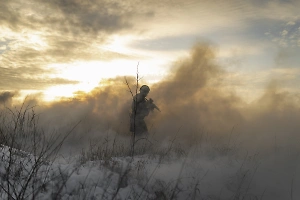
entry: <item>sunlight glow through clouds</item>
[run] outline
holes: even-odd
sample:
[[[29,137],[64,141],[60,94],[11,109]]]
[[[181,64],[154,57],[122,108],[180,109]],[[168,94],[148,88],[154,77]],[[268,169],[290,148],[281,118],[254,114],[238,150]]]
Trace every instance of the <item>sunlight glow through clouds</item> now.
[[[0,46],[0,50],[6,50],[6,45],[2,45],[4,46]]]
[[[85,61],[83,60],[72,63],[60,63],[50,64],[47,68],[56,72],[49,77],[54,78],[61,78],[71,80],[75,80],[79,82],[78,84],[71,84],[67,85],[53,86],[45,90],[44,95],[44,100],[51,101],[63,97],[73,97],[77,91],[89,92],[93,89],[98,86],[102,79],[110,78],[118,76],[136,76],[137,70],[137,66],[140,77],[142,77],[142,82],[149,83],[159,81],[167,72],[167,67],[165,67],[169,61],[164,55],[158,55],[155,53],[144,51],[139,51],[136,49],[129,48],[128,45],[132,40],[137,39],[130,36],[126,36],[122,37],[117,35],[113,35],[106,44],[98,47],[101,51],[103,49],[133,56],[131,59],[116,59],[108,61]],[[132,58],[136,57],[136,59]]]
[[[120,53],[130,54],[133,52],[126,48],[124,47],[133,39],[132,36],[126,35],[128,36],[125,36],[115,35],[110,37],[109,42],[108,42],[105,44],[100,46],[99,49],[105,49],[111,51],[112,51]]]
[[[70,80],[75,80],[80,82],[78,84],[74,84],[57,86],[53,86],[47,89],[44,93],[44,100],[51,101],[61,97],[73,97],[77,91],[89,92],[93,89],[98,86],[102,79],[111,78],[117,76],[136,76],[137,64],[138,66],[139,74],[142,78],[142,81],[149,83],[159,81],[152,77],[161,78],[166,72],[160,68],[161,64],[158,59],[155,63],[153,60],[147,61],[141,61],[143,62],[128,60],[115,60],[110,62],[94,61],[85,62],[83,61],[70,64],[54,64],[47,66],[51,69],[53,69],[58,72],[50,77],[55,78],[62,78]]]
[[[26,38],[26,42],[28,42],[33,49],[38,50],[42,50],[48,46],[48,45],[42,38],[39,33],[35,33],[37,34],[32,34]]]
[[[74,96],[74,92],[75,92],[82,89],[87,89],[87,85],[83,84],[79,84],[75,85],[70,85],[54,86],[49,88],[42,93],[44,93],[43,98],[44,101],[49,101],[47,102],[58,100],[63,97],[70,98]]]

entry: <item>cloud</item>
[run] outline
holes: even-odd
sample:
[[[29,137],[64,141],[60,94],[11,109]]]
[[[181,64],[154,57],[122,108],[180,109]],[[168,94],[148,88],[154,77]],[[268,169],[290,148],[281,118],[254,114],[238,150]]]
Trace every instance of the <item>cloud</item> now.
[[[50,64],[63,63],[70,63],[78,61],[126,59],[135,59],[137,57],[118,52],[113,47],[109,49],[103,46],[110,43],[112,35],[122,37],[122,34],[132,34],[139,38],[138,42],[134,42],[130,47],[154,50],[177,50],[188,49],[196,39],[206,33],[222,33],[222,37],[213,35],[217,38],[222,38],[232,44],[231,40],[224,38],[224,29],[231,35],[237,31],[245,35],[257,15],[267,18],[264,14],[264,8],[277,7],[281,4],[263,4],[262,8],[254,12],[253,10],[254,4],[237,1],[231,1],[225,4],[217,4],[206,1],[199,2],[191,1],[186,2],[178,0],[174,1],[165,0],[161,1],[137,1],[133,0],[118,2],[104,0],[82,1],[77,0],[53,1],[30,0],[26,1],[13,0],[1,2],[1,11],[0,22],[3,27],[3,31],[0,35],[1,40],[5,39],[5,50],[1,50],[0,57],[3,67],[10,68],[22,67],[39,68],[43,69]],[[292,41],[296,46],[298,41],[296,35]],[[286,40],[280,40],[281,45],[287,45]],[[287,37],[294,32],[287,29]],[[165,39],[171,35],[170,40]],[[297,20],[293,19],[296,24]]]
[[[292,21],[290,21],[286,24],[289,25],[295,25],[296,23]]]
[[[11,1],[1,1],[0,5],[0,23],[3,28],[0,34],[0,54],[1,66],[4,71],[1,75],[3,78],[1,88],[20,89],[21,85],[17,82],[24,84],[24,89],[32,88],[45,89],[44,85],[63,83],[69,84],[76,82],[59,79],[43,81],[43,77],[53,77],[55,71],[48,69],[50,64],[71,63],[79,61],[86,61],[99,60],[104,61],[116,59],[131,59],[136,57],[118,52],[113,49],[104,48],[106,44],[111,42],[110,37],[114,34],[119,34],[123,31],[132,29],[133,24],[135,17],[144,18],[150,18],[152,17],[147,10],[139,11],[138,6],[130,7],[131,2],[113,2],[104,0],[82,1],[73,0],[59,1],[47,1],[33,0],[25,1],[13,0]],[[22,76],[18,73],[14,74],[14,72],[22,70]]]
[[[258,4],[251,2],[250,5],[256,8],[256,17],[258,18],[271,19],[280,21],[291,24],[290,22],[292,22],[299,19],[299,15],[297,9],[300,4],[299,1],[269,1],[261,2],[260,0],[259,4]]]
[[[151,17],[148,10],[143,12],[139,10],[137,5],[133,1],[115,2],[103,0],[82,1],[76,0],[66,0],[62,1],[58,0],[51,1],[31,0],[25,2],[17,0],[5,1],[0,4],[3,11],[0,17],[0,23],[7,26],[16,31],[25,28],[29,30],[40,30],[47,31],[50,33],[57,33],[61,35],[85,36],[89,35],[96,36],[103,36],[115,32],[132,28],[133,24],[133,20],[135,17],[146,18]]]
[[[283,30],[281,34],[282,36],[286,36],[288,33],[288,31],[287,30]]]
[[[1,25],[5,25],[13,29],[15,29],[21,24],[23,24],[21,15],[15,10],[12,7],[8,2],[9,1],[1,1],[0,4],[1,11],[0,14],[0,23]]]
[[[112,32],[131,27],[131,24],[128,19],[130,14],[130,12],[123,7],[121,3],[117,2],[113,3],[108,1],[90,1],[86,2],[78,1],[73,1],[69,0],[63,1],[56,0],[54,1],[36,1],[41,3],[45,3],[46,6],[50,6],[53,10],[55,9],[61,13],[65,21],[64,26],[67,30],[73,32],[75,35],[79,30],[79,32],[90,33],[96,33],[100,31],[108,32]],[[54,22],[56,21],[55,18],[49,18]]]
[[[34,88],[39,90],[44,89],[48,86],[52,86],[60,84],[75,84],[80,82],[76,80],[69,80],[61,78],[52,78],[60,72],[49,67],[49,65],[57,63],[70,63],[78,61],[93,60],[106,60],[118,58],[130,58],[130,56],[115,52],[100,50],[90,46],[85,43],[60,40],[49,41],[50,47],[42,50],[37,50],[31,47],[26,47],[13,51],[6,52],[2,56],[0,55],[1,62],[0,67],[1,71],[0,78],[0,89],[11,90],[33,89]]]
[[[87,61],[96,60],[101,60],[105,61],[110,60],[124,58],[128,59],[134,57],[132,56],[117,52],[112,51],[114,50],[101,49],[101,43],[94,42],[94,44],[89,41],[91,40],[77,40],[65,38],[57,37],[47,37],[47,41],[49,46],[43,53],[49,57],[49,63],[51,62],[60,63],[64,63],[81,60],[89,60]]]
[[[300,37],[300,32],[298,29],[300,22],[300,17],[296,17],[296,19],[292,22],[294,23],[288,22],[287,23],[288,19],[281,19],[276,20],[274,19],[276,23],[276,25],[272,26],[270,26],[267,36],[268,37],[280,47],[287,48],[293,48],[294,51],[299,51],[299,49],[297,49],[297,42]]]
[[[72,80],[68,80],[60,78],[53,78],[43,75],[49,73],[49,71],[38,67],[32,66],[34,67],[24,67],[10,68],[0,67],[1,72],[0,77],[0,90],[32,90],[30,89],[36,90],[40,90],[50,86],[64,84],[74,84],[78,83],[78,81]]]
[[[174,36],[166,37],[151,39],[137,40],[132,42],[129,46],[135,48],[146,50],[159,51],[174,51],[183,50],[191,48],[194,43],[199,36],[199,35],[195,34],[197,35],[186,35]]]

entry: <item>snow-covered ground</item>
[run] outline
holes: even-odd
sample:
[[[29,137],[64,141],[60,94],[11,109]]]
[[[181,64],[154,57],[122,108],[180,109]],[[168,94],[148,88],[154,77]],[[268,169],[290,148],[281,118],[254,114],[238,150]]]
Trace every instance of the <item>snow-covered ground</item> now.
[[[9,191],[10,195],[15,199],[21,198],[31,199],[33,195],[36,199],[172,199],[197,199],[212,196],[213,198],[214,188],[221,188],[224,181],[219,179],[225,179],[227,175],[221,173],[225,168],[231,168],[231,173],[235,173],[236,169],[230,167],[226,159],[214,160],[210,160],[200,163],[198,159],[192,159],[186,156],[179,156],[173,155],[163,158],[159,155],[155,156],[146,154],[132,157],[113,157],[107,160],[87,161],[81,164],[78,157],[63,159],[62,157],[58,158],[52,162],[45,162],[28,153],[5,146],[1,146],[1,186],[4,191]],[[229,196],[234,194],[223,189],[221,196]],[[1,199],[7,199],[7,193],[1,192]],[[3,178],[9,173],[9,177]]]
[[[271,166],[271,161],[260,162],[257,155],[246,155],[240,158],[231,150],[210,149],[198,151],[191,151],[187,154],[178,155],[173,151],[168,151],[168,155],[164,154],[151,154],[147,153],[130,157],[113,157],[103,160],[83,161],[80,156],[62,157],[46,161],[41,157],[2,145],[0,151],[0,158],[1,190],[0,199],[8,199],[8,193],[12,199],[130,199],[284,199],[293,196],[294,200],[299,196],[297,180],[297,176],[294,177],[292,185],[287,185],[288,180],[274,184],[273,180],[283,181],[277,173],[278,169]]]

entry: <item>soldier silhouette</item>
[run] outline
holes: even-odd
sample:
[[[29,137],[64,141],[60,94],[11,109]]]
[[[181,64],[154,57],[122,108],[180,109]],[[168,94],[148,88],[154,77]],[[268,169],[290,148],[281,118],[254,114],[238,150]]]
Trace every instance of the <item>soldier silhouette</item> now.
[[[140,87],[140,93],[136,94],[133,98],[132,107],[132,111],[130,117],[130,131],[134,133],[136,137],[147,136],[148,134],[148,129],[146,124],[144,120],[145,117],[149,115],[149,112],[154,110],[155,109],[159,110],[157,106],[154,104],[152,99],[146,99],[146,97],[150,91],[150,88],[146,85],[144,85]]]

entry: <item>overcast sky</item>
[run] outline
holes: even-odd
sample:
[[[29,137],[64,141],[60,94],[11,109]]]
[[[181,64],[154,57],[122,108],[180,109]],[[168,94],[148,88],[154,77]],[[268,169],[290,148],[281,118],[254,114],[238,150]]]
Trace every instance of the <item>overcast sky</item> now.
[[[79,90],[87,92],[98,86],[102,79],[117,76],[134,76],[139,62],[139,72],[145,82],[149,83],[159,81],[168,75],[172,68],[174,62],[188,54],[193,46],[198,42],[206,42],[213,46],[216,52],[216,59],[219,65],[228,73],[223,82],[245,98],[254,98],[255,94],[259,94],[270,81],[276,81],[285,89],[295,93],[299,92],[298,87],[300,80],[300,0],[294,0],[254,0],[250,1],[238,0],[219,1],[203,0],[126,0],[122,1],[114,0],[53,0],[49,1],[39,0],[0,0],[0,90],[4,96],[11,92],[20,94],[39,93],[48,101],[58,96],[70,96],[75,92]]]

